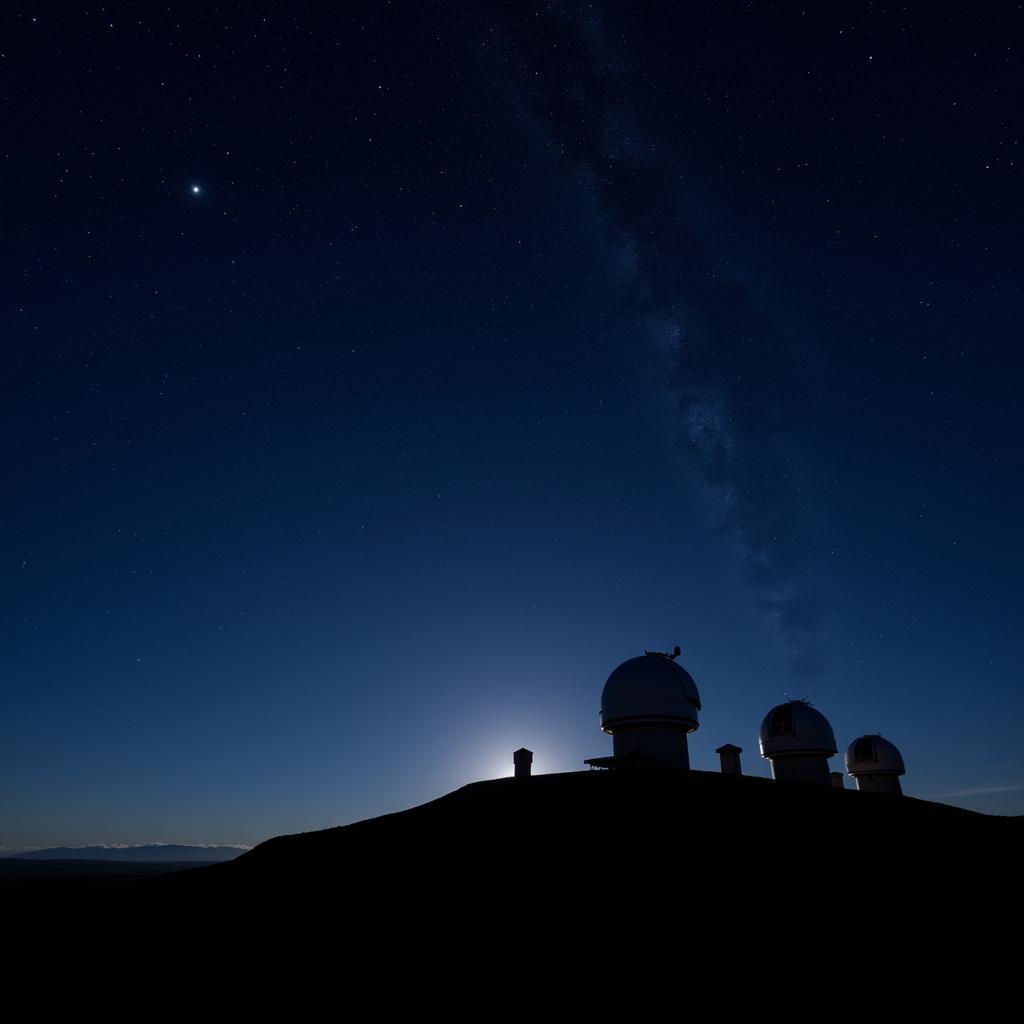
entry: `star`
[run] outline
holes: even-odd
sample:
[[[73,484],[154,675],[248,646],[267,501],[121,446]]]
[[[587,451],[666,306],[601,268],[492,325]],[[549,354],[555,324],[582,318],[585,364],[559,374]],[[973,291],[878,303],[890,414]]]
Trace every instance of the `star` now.
[[[201,186],[197,184],[193,184],[190,190],[193,195],[197,196],[201,194],[202,190]]]

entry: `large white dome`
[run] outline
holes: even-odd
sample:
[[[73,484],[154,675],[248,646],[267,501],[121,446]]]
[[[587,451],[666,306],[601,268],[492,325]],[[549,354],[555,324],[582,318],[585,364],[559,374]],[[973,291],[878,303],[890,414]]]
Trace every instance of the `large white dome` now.
[[[865,735],[853,741],[845,755],[845,762],[848,773],[855,777],[860,774],[885,774],[900,775],[905,774],[904,761],[897,747],[892,743],[879,735]]]
[[[767,758],[784,757],[788,755],[822,754],[830,758],[837,750],[834,734],[827,718],[805,701],[795,700],[777,706],[767,713],[760,727],[759,737],[762,756]]]
[[[654,652],[623,662],[611,673],[603,689],[601,703],[602,730],[613,734],[616,728],[646,725],[681,726],[691,733],[698,728],[698,712],[701,706],[699,692],[690,674],[669,657]]]

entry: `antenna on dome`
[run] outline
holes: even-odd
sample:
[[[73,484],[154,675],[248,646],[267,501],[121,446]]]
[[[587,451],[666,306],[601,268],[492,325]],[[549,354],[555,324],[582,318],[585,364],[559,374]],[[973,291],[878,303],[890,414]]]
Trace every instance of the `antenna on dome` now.
[[[661,657],[671,661],[673,661],[681,655],[681,648],[676,644],[672,652],[650,651],[645,649],[645,655],[652,655]]]

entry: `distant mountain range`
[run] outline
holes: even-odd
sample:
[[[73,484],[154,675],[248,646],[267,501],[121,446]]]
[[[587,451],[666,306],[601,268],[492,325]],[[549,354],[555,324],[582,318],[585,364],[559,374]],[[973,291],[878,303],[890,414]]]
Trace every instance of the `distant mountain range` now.
[[[62,847],[30,851],[14,855],[7,859],[14,859],[79,861],[83,860],[144,863],[165,862],[201,862],[208,863],[229,861],[248,851],[243,847],[225,846],[194,846],[170,844],[149,844],[131,847],[107,847],[103,846],[71,847]]]

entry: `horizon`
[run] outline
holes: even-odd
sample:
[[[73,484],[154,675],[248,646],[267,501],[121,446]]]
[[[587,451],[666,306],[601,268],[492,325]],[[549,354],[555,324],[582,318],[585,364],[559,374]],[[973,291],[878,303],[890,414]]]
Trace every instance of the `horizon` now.
[[[127,850],[165,846],[182,846],[194,849],[238,849],[246,851],[275,836],[269,835],[254,843],[215,843],[180,841],[103,842],[60,843],[49,846],[30,846],[15,848],[0,846],[0,858],[11,857],[38,851],[67,848],[72,849],[96,849]],[[918,800],[939,803],[996,816],[1018,816],[1013,814],[1003,815],[989,811],[979,811],[967,798],[1024,790],[1024,784],[955,791],[950,793],[925,795],[910,793],[903,794]],[[494,777],[468,780],[456,789],[479,782],[496,781],[513,778],[511,752],[509,758],[510,770]],[[352,824],[356,821],[367,820],[410,808],[402,807],[350,821],[340,821],[326,829]],[[557,772],[533,772],[532,776],[543,775],[570,774],[576,772],[585,772],[593,769],[580,768]],[[771,774],[757,774],[744,770],[742,774],[750,777],[771,780]],[[853,781],[843,770],[845,788],[856,791]],[[720,770],[693,768],[690,770],[720,773]],[[447,794],[439,793],[423,802],[429,802]]]
[[[495,6],[467,1],[406,9],[356,2],[336,11],[233,5],[194,11],[13,10],[4,14],[11,139],[6,235],[5,521],[0,609],[9,639],[0,662],[0,845],[41,848],[189,836],[240,846],[398,811],[510,770],[513,749],[530,747],[538,774],[575,770],[612,749],[597,716],[604,679],[626,658],[679,644],[704,704],[689,750],[694,769],[717,771],[716,746],[741,745],[744,773],[768,776],[755,739],[762,716],[781,700],[807,698],[832,722],[841,756],[854,737],[879,732],[903,752],[906,794],[999,815],[1024,815],[1023,697],[1017,655],[1024,572],[1024,409],[1020,401],[1020,208],[1019,11],[777,9],[748,4]]]
[[[192,849],[238,849],[246,851],[254,847],[237,844],[219,844],[176,842],[156,842],[129,844],[123,843],[105,843],[93,842],[71,845],[65,844],[49,847],[32,846],[12,849],[5,847],[0,847],[0,858],[16,856],[28,853],[63,849],[76,850],[88,849],[93,850],[114,850],[118,851],[167,847],[186,847]]]

